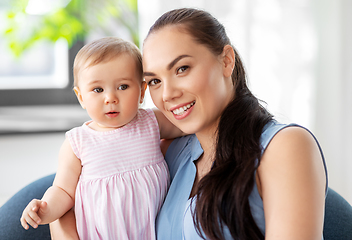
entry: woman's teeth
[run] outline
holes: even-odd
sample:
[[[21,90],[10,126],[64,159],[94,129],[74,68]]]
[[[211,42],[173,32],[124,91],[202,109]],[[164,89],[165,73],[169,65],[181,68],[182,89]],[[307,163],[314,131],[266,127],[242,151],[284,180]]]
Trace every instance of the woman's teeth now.
[[[193,102],[184,106],[179,108],[172,111],[175,115],[181,115],[195,104],[195,101],[193,101]]]

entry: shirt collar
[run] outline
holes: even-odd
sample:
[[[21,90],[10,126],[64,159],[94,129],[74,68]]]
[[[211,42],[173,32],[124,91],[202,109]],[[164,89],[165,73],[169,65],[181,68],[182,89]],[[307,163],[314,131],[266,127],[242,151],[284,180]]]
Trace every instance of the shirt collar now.
[[[195,134],[191,140],[191,157],[192,161],[196,161],[203,153],[203,150],[200,143],[197,138]]]

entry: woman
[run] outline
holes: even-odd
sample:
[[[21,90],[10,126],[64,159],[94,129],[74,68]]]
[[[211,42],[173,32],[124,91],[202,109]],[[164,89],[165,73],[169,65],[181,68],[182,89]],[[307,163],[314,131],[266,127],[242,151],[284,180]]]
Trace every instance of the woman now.
[[[327,186],[327,180],[324,159],[318,143],[310,132],[296,125],[283,125],[276,122],[268,111],[264,109],[247,87],[245,73],[240,57],[231,44],[222,25],[207,12],[194,9],[176,9],[161,16],[151,28],[144,43],[143,58],[144,75],[154,103],[174,125],[191,135],[171,141],[164,141],[162,145],[169,168],[172,182],[163,206],[157,218],[156,229],[158,239],[315,239],[322,239],[325,193]],[[55,236],[69,232],[59,224],[68,225],[73,220],[72,213],[65,220],[53,227]]]

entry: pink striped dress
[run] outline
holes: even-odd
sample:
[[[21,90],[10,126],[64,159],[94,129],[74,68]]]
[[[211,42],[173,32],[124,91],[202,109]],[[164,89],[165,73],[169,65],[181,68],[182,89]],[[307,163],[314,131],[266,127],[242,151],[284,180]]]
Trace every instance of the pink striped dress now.
[[[102,132],[95,131],[87,126],[88,122],[67,132],[66,135],[76,156],[81,160],[82,170],[75,196],[75,211],[77,228],[80,239],[134,239],[138,240],[145,239],[155,239],[155,219],[165,197],[169,184],[169,177],[168,168],[160,150],[160,136],[158,124],[153,111],[140,109],[134,119],[123,127],[112,131]]]

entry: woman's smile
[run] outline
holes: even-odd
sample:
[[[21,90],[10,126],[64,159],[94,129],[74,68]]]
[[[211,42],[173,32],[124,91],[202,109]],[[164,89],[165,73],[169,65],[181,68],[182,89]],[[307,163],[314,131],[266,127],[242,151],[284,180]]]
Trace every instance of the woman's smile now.
[[[169,109],[174,114],[175,118],[179,120],[184,118],[190,114],[192,110],[195,103],[195,101],[190,102],[181,106],[180,105]]]

